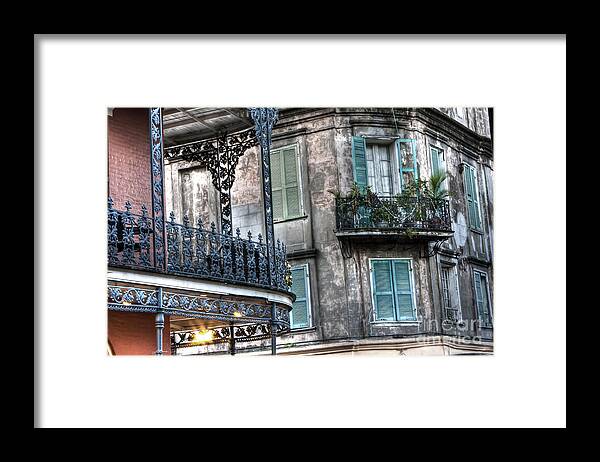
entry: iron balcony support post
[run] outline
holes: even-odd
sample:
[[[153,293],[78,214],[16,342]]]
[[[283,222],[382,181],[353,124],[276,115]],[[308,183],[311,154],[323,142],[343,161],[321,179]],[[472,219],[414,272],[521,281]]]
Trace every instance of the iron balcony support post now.
[[[160,312],[157,312],[155,320],[156,334],[157,348],[156,355],[163,355],[163,341],[164,319],[164,313]]]
[[[256,135],[261,149],[261,166],[263,185],[263,195],[266,242],[269,282],[272,286],[276,284],[276,279],[274,257],[275,248],[273,226],[272,193],[270,166],[270,150],[272,129],[278,118],[278,111],[274,108],[249,108],[250,116],[255,124]]]
[[[230,353],[232,356],[236,354],[235,340],[234,333],[234,325],[233,321],[231,322],[230,323]]]
[[[165,270],[165,254],[164,237],[165,233],[164,220],[164,202],[163,179],[163,141],[162,108],[150,108],[149,112],[150,126],[151,167],[152,197],[153,239],[154,259],[154,263],[156,268],[160,270]]]
[[[163,355],[163,333],[165,321],[164,314],[162,310],[162,289],[160,286],[157,290],[158,303],[158,307],[157,312],[155,317],[156,339],[157,349],[155,353],[157,355]]]

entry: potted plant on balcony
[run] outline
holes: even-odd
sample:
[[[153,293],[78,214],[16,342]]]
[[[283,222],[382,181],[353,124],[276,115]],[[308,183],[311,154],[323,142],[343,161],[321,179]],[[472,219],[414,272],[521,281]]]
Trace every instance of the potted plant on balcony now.
[[[345,221],[349,219],[353,222],[347,224],[353,227],[368,227],[372,221],[372,207],[376,206],[378,199],[369,186],[363,189],[355,182],[346,196],[342,197],[339,193],[335,193],[336,198],[339,202],[339,212]]]
[[[443,187],[444,182],[446,178],[446,174],[442,172],[431,175],[424,191],[424,196],[428,202],[427,206],[429,214],[428,218],[431,223],[437,226],[443,225],[443,209],[445,202],[450,196],[449,191]]]

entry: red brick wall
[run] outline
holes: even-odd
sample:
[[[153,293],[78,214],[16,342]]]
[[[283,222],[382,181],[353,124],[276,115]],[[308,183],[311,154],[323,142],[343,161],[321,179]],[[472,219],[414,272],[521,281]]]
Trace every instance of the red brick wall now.
[[[114,108],[112,116],[108,115],[108,185],[109,195],[114,199],[114,207],[120,210],[124,210],[124,203],[128,200],[132,203],[132,213],[141,213],[141,204],[146,205],[150,214],[152,209],[151,180],[149,110],[145,108]]]
[[[135,313],[121,312],[108,310],[108,339],[114,351],[114,355],[153,355],[156,350],[155,314],[151,313]],[[163,334],[163,350],[166,354],[170,354],[170,325],[169,316],[165,316],[165,324]]]

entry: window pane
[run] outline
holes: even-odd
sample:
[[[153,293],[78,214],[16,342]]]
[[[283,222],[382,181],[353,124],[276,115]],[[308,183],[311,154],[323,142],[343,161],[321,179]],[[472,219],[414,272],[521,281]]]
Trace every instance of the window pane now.
[[[392,172],[390,154],[388,146],[380,145],[379,148],[379,161],[381,176],[381,189],[380,193],[383,195],[392,195],[392,185],[391,176]]]
[[[382,178],[382,180],[381,195],[388,196],[392,195],[392,187],[391,178],[389,177],[384,177],[386,178]]]
[[[366,156],[367,166],[368,184],[374,192],[376,192],[375,177],[375,165],[374,160],[373,145],[367,145]]]
[[[389,148],[387,145],[380,145],[378,146],[379,154],[379,160],[381,161],[385,161],[389,162],[390,161],[390,157]]]
[[[448,268],[442,268],[441,278],[442,282],[442,289],[443,303],[445,307],[450,308],[451,306],[450,300],[449,281],[450,277]]]

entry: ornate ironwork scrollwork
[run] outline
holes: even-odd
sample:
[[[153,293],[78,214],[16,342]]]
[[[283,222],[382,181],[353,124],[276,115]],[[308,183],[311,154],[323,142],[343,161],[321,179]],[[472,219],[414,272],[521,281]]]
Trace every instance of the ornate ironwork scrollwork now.
[[[159,269],[164,269],[164,208],[163,203],[164,199],[163,194],[163,139],[162,112],[161,108],[150,108],[150,131],[151,153],[152,193],[152,206],[154,253],[154,266]]]
[[[142,206],[142,215],[134,214],[131,210],[132,206],[128,201],[125,204],[126,211],[120,211],[113,208],[113,200],[109,196],[108,201],[108,264],[112,266],[121,266],[131,268],[151,269],[152,265],[150,258],[150,235],[152,232],[152,221],[148,216],[146,207]]]
[[[161,300],[159,305],[159,289],[154,289],[115,285],[109,285],[107,289],[107,302],[109,309],[121,311],[133,311],[162,312],[166,314],[225,321],[232,321],[237,324],[252,323],[269,323],[274,319],[285,327],[289,325],[289,307],[276,305],[274,318],[271,304],[255,303],[237,300],[228,300],[217,298],[213,298],[204,294],[191,294],[161,289]]]
[[[133,287],[112,286],[108,286],[107,302],[110,309],[115,309],[121,311],[144,312],[155,312],[158,307],[158,301],[157,290],[153,289],[145,289]]]
[[[289,331],[289,327],[281,326],[277,325],[273,326],[267,323],[253,323],[253,324],[234,325],[233,329],[224,326],[207,329],[200,331],[196,330],[182,331],[171,333],[171,339],[172,345],[176,348],[183,348],[231,342],[232,331],[234,342],[248,342],[267,339],[271,337],[272,328],[277,336]]]
[[[206,167],[211,174],[213,185],[220,194],[221,216],[221,230],[224,234],[232,235],[231,189],[235,180],[235,172],[240,157],[249,149],[257,145],[258,141],[253,128],[230,134],[223,134],[211,139],[165,148],[165,159],[181,159],[198,162],[201,167]]]

